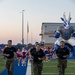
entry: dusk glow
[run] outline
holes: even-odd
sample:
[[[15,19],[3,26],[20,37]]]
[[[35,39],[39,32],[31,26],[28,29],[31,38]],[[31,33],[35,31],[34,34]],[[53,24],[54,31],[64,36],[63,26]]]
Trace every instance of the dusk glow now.
[[[9,39],[12,39],[13,40],[13,44],[21,43],[21,35],[22,31],[21,33],[22,25],[21,20],[22,18],[20,17],[22,17],[20,12],[23,10],[25,10],[24,15],[24,26],[25,24],[24,29],[24,38],[26,44],[27,42],[27,20],[29,23],[29,44],[31,41],[31,35],[32,37],[32,43],[34,43],[36,41],[40,41],[40,37],[39,35],[41,32],[41,28],[42,22],[62,22],[60,18],[61,17],[63,16],[63,12],[66,12],[66,15],[70,14],[68,13],[71,12],[71,16],[72,18],[71,22],[74,22],[75,24],[75,1],[73,0],[0,0],[0,44],[3,43],[7,43],[8,38]]]

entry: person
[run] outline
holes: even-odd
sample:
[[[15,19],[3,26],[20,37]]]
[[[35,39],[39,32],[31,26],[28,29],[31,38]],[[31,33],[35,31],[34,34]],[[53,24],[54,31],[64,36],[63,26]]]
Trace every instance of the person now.
[[[37,43],[36,47],[31,49],[30,52],[30,53],[33,58],[33,65],[34,75],[41,75],[42,69],[43,69],[43,65],[42,61],[45,59],[45,55],[41,48],[40,47],[39,43],[38,45]]]
[[[58,69],[59,75],[65,75],[65,70],[67,67],[67,60],[66,60],[70,53],[68,48],[65,46],[65,42],[63,41],[61,41],[60,44],[60,46],[56,51],[55,57],[58,59]]]
[[[26,47],[27,52],[29,49],[28,44]]]
[[[4,51],[6,47],[7,49],[7,47],[6,45],[3,50]],[[6,59],[6,57],[4,56],[5,61]]]
[[[19,50],[18,48],[17,54],[18,66],[20,66],[21,54],[20,48]]]
[[[26,48],[22,48],[22,66],[26,66],[26,57],[27,53]]]
[[[35,47],[40,43],[36,42],[35,42]]]
[[[48,47],[45,47],[44,52],[46,56],[46,57],[45,61],[48,62],[48,60],[50,52]]]
[[[48,60],[52,59],[53,53],[54,55],[54,51],[51,46],[49,50],[50,52],[49,57],[50,59]]]
[[[12,40],[8,40],[8,46],[4,49],[3,54],[4,57],[5,55],[6,59],[6,68],[8,72],[8,75],[13,75],[14,65],[14,59],[16,56],[16,50],[12,45]]]
[[[35,47],[40,43],[36,42],[35,41],[35,45],[29,49],[29,61],[32,62],[33,62],[33,57],[30,52],[30,51],[34,50],[33,51],[37,48]]]

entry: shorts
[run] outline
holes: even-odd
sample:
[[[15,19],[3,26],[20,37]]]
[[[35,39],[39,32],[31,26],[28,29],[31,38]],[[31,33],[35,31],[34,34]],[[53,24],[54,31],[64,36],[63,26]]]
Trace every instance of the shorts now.
[[[17,54],[17,57],[21,57],[21,55],[19,54]]]
[[[25,59],[27,57],[24,55],[23,54],[22,59]]]

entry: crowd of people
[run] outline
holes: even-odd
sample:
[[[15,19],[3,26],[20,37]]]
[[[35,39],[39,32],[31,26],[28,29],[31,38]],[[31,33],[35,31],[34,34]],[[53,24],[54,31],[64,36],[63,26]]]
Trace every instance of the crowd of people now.
[[[36,48],[37,45],[39,44],[40,48],[44,53],[46,57],[45,60],[47,62],[51,60],[54,53],[54,49],[53,51],[54,48],[52,46],[48,47],[41,46],[38,42],[36,42],[35,45],[35,47],[30,47],[31,48],[26,49],[26,47],[23,47],[22,50],[20,49],[17,50],[16,55],[17,53],[18,66],[20,66],[20,61],[22,61],[22,66],[26,66],[26,58],[29,57],[31,62],[32,60],[33,62],[33,58],[30,52],[33,48]]]
[[[32,47],[28,48],[24,47],[21,49],[15,50],[17,49],[13,47],[12,44],[12,40],[8,40],[8,45],[6,46],[5,47],[3,51],[3,55],[6,59],[6,68],[8,72],[8,75],[13,75],[14,65],[14,59],[17,59],[17,63],[18,61],[17,65],[20,66],[26,66],[26,58],[29,58],[29,61],[33,63],[33,65],[34,75],[43,75],[41,73],[43,69],[43,61],[42,63],[43,60],[47,62],[51,60],[54,54],[55,57],[58,61],[58,65],[57,65],[59,73],[59,75],[65,75],[65,70],[67,66],[67,60],[66,60],[70,53],[69,54],[69,50],[65,47],[65,42],[63,41],[60,42],[60,47],[55,51],[54,52],[54,47],[53,46],[47,47],[43,46],[45,45],[41,46],[42,45],[37,42],[36,42],[34,47]]]
[[[22,48],[22,52],[19,48],[18,50],[16,54],[17,54],[18,66],[20,66],[20,62],[22,58],[22,66],[26,66],[26,60],[27,52],[26,48]]]

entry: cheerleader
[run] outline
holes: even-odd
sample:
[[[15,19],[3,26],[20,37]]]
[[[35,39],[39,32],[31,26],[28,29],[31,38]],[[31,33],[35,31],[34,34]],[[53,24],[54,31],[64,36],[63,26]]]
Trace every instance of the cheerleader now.
[[[26,66],[26,58],[27,52],[25,48],[22,48],[22,66]]]
[[[49,56],[51,60],[54,53],[53,49],[51,47],[50,49],[50,53]]]
[[[18,66],[20,66],[21,54],[20,48],[19,50],[18,48],[17,54]]]
[[[49,50],[49,48],[45,47],[44,52],[46,57],[45,61],[46,60],[47,63],[48,61],[48,57],[50,53]]]

